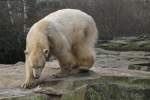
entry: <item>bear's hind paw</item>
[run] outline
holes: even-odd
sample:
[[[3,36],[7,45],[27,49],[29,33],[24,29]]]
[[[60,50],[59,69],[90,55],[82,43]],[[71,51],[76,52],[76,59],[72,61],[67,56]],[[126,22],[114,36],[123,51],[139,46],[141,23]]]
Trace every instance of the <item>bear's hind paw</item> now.
[[[55,78],[63,78],[68,76],[68,74],[60,73],[55,73],[57,74],[53,74],[52,77]]]

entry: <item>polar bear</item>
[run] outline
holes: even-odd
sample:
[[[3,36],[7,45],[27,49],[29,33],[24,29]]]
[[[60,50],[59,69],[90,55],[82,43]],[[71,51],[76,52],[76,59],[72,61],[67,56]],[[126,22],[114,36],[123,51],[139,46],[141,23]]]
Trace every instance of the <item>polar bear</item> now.
[[[66,75],[69,75],[73,73],[78,73],[79,71],[86,70],[90,69],[94,63],[94,54],[95,56],[94,49],[94,45],[96,41],[97,37],[97,28],[95,23],[92,17],[89,15],[79,10],[75,9],[63,9],[52,13],[40,20],[32,26],[30,30],[27,35],[26,42],[26,48],[25,53],[26,59],[25,64],[26,74],[26,78],[23,84],[22,85],[23,88],[29,88],[33,87],[36,83],[36,79],[38,79],[44,67],[47,58],[48,58],[52,55],[56,57],[59,63],[61,70],[61,72],[53,76],[60,77],[62,77]]]

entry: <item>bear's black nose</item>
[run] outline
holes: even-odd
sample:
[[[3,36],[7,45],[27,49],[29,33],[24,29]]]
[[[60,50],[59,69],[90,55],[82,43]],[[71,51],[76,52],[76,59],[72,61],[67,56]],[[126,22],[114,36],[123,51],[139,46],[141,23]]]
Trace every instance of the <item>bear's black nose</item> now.
[[[40,76],[39,75],[35,75],[34,77],[35,79],[39,79]]]

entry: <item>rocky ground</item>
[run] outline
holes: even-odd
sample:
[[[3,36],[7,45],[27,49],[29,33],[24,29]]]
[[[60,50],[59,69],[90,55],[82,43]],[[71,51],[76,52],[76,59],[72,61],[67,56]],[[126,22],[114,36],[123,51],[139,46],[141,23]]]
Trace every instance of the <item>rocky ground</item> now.
[[[97,46],[108,50],[121,51],[150,51],[150,36],[145,34],[146,35],[142,34],[140,36],[126,37],[117,37],[112,40],[99,41],[98,45]]]
[[[133,69],[135,70],[129,70],[129,66],[137,64],[148,63],[149,59],[149,54],[148,52],[136,51],[122,52],[114,51],[110,51],[102,49],[97,48],[96,50],[97,54],[96,58],[96,62],[94,66],[89,73],[80,74],[63,78],[51,79],[50,76],[55,73],[59,72],[60,69],[57,61],[55,59],[51,62],[47,62],[44,70],[40,79],[44,82],[35,88],[31,89],[24,89],[20,88],[20,86],[24,79],[24,75],[25,73],[24,68],[24,64],[23,62],[19,62],[15,64],[11,65],[5,65],[1,64],[0,67],[0,100],[148,100],[149,96],[148,93],[150,93],[150,72],[141,70]]]
[[[150,52],[140,51],[110,51],[98,48],[96,48],[97,53],[95,67],[110,68],[117,68],[125,69],[138,70],[149,71],[150,69]]]
[[[117,37],[112,40],[99,41],[97,45],[98,48],[96,49],[97,53],[97,63],[96,65],[103,67],[109,67],[122,68],[136,70],[140,70],[149,71],[150,69],[150,52],[149,54],[150,48],[150,36],[145,34],[141,34],[141,36],[125,37]],[[112,51],[107,51],[107,50],[111,50]],[[99,48],[103,48],[103,49],[99,49]],[[104,48],[106,50],[103,50]]]
[[[150,55],[148,43],[143,41],[149,41],[148,39],[142,40],[144,39],[132,37],[128,38],[107,41],[100,46],[99,44],[97,47],[101,47],[105,49],[96,48],[96,61],[94,65],[89,73],[83,73],[62,78],[50,78],[51,75],[60,71],[60,69],[57,61],[53,60],[49,62],[47,62],[43,72],[40,79],[43,82],[36,87],[32,89],[23,89],[19,87],[24,80],[25,75],[24,64],[23,62],[19,62],[15,64],[8,65],[0,64],[0,100],[149,100],[150,96],[149,94],[150,92]],[[141,46],[134,45],[135,47],[130,48],[129,45],[133,40],[135,45],[136,43]],[[141,51],[142,44],[147,48],[146,51]],[[118,47],[122,46],[120,52]],[[144,38],[146,37],[141,37]]]

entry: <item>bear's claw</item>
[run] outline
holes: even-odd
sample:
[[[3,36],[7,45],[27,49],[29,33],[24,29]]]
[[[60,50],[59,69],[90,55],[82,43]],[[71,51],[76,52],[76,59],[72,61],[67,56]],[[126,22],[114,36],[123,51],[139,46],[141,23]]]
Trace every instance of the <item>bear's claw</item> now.
[[[37,84],[38,83],[34,80],[30,81],[32,80],[28,81],[26,81],[20,86],[23,88],[29,88],[27,89],[35,87]]]

